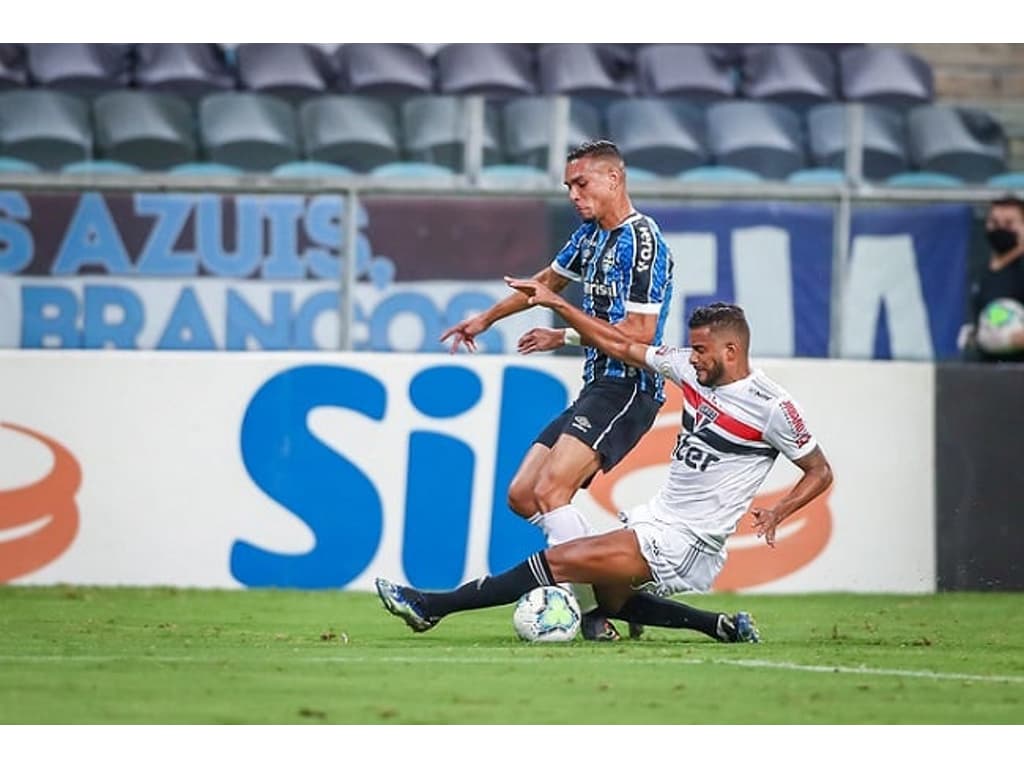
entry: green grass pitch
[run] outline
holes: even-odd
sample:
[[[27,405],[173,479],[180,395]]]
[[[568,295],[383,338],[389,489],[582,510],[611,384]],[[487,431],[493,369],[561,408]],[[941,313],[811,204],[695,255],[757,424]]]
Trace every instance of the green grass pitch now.
[[[451,616],[428,633],[416,635],[382,609],[375,595],[351,592],[262,590],[240,591],[0,586],[0,723],[127,723],[544,724],[737,724],[1024,723],[1024,595],[948,593],[930,596],[827,595],[771,596],[720,594],[690,598],[700,608],[753,611],[764,638],[760,645],[723,645],[689,632],[651,629],[638,641],[526,645],[514,638],[510,606]]]

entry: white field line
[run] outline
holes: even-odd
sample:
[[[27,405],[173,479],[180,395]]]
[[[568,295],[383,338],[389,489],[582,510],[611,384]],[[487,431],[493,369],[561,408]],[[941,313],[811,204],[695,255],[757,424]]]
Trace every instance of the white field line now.
[[[1024,684],[1024,676],[948,673],[925,670],[819,665],[807,665],[790,662],[752,659],[708,659],[666,657],[647,658],[616,658],[617,663],[649,665],[719,665],[815,673],[906,677],[945,681]],[[381,663],[479,665],[529,663],[546,663],[553,660],[551,656],[475,657],[413,656],[352,656],[341,654],[334,656],[298,657],[279,661],[286,663],[352,664]],[[221,657],[172,656],[57,655],[0,655],[0,664],[16,663],[104,663],[145,661],[172,664],[220,664],[246,660]],[[572,662],[587,661],[604,664],[608,663],[607,657],[572,658]]]

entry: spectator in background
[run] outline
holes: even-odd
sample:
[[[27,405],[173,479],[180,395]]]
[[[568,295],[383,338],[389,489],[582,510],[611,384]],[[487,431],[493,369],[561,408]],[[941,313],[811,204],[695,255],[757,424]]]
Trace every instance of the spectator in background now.
[[[1016,331],[1020,338],[1015,339],[1015,345],[1022,351],[997,354],[985,351],[978,343],[977,332],[980,312],[992,301],[1002,298],[1009,298],[1024,304],[1024,225],[1024,200],[1013,197],[1003,197],[992,202],[986,219],[986,236],[990,249],[990,255],[987,264],[971,284],[970,307],[970,322],[962,327],[958,344],[967,358],[985,361],[1024,361],[1024,331]]]

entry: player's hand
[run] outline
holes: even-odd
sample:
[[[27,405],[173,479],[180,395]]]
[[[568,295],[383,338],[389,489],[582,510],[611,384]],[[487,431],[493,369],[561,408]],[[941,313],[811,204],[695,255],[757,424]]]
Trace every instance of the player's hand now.
[[[554,307],[562,298],[545,285],[534,279],[522,279],[505,276],[504,280],[510,287],[523,293],[528,299],[528,303],[532,306]]]
[[[465,346],[468,352],[477,352],[475,337],[487,329],[488,325],[482,320],[480,315],[476,315],[463,321],[448,329],[440,336],[439,341],[444,342],[451,337],[450,354],[456,353],[460,344]]]
[[[752,509],[752,514],[754,518],[754,527],[757,532],[757,537],[764,537],[766,544],[774,549],[775,543],[776,528],[783,518],[775,509],[766,509],[756,507]]]
[[[537,327],[528,331],[521,336],[517,343],[517,351],[521,354],[529,354],[535,352],[547,351],[559,348],[564,345],[564,329],[554,329]]]

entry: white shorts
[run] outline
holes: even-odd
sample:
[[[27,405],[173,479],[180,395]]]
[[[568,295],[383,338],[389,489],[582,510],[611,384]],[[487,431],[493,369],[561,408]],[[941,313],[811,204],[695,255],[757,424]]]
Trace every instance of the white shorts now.
[[[671,525],[655,519],[648,503],[618,514],[625,526],[636,534],[642,554],[649,565],[654,581],[640,587],[661,596],[684,592],[707,592],[724,565],[726,558],[725,550],[717,550],[686,529],[678,525]]]

